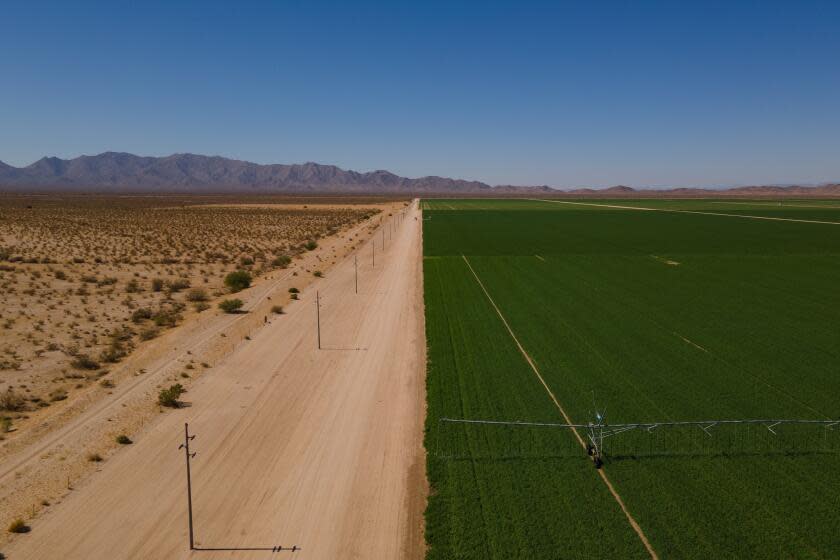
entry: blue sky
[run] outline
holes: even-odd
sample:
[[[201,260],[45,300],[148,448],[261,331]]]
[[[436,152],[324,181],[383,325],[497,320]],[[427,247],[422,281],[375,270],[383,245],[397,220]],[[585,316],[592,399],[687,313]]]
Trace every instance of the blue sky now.
[[[320,162],[358,170],[387,169],[405,176],[440,175],[481,180],[494,184],[547,184],[553,186],[701,186],[840,181],[840,2],[806,2],[394,2],[9,2],[3,2],[0,36],[0,160],[24,166],[46,155],[69,157],[111,150],[153,155],[187,152],[227,156],[263,163]]]

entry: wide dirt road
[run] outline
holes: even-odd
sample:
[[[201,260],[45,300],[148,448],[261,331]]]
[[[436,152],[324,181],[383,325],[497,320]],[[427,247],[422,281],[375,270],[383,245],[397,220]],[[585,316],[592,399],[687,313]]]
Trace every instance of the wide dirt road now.
[[[35,524],[32,533],[16,538],[6,552],[9,559],[220,558],[248,559],[285,557],[307,559],[420,557],[423,553],[422,516],[426,495],[422,431],[425,402],[425,346],[422,299],[421,217],[416,200],[395,227],[385,223],[385,251],[381,233],[375,234],[375,269],[371,265],[371,243],[359,249],[359,295],[355,295],[353,256],[333,268],[327,278],[314,284],[280,317],[272,321],[192,387],[184,398],[191,406],[170,412],[137,438],[136,442],[110,459],[88,484],[78,489]],[[190,444],[197,453],[192,468],[196,543],[198,548],[241,549],[266,547],[270,550],[188,550],[186,483],[183,451],[179,451],[185,421],[197,438]],[[321,295],[322,350],[317,350],[315,288]],[[277,545],[301,547],[297,552],[270,552]]]

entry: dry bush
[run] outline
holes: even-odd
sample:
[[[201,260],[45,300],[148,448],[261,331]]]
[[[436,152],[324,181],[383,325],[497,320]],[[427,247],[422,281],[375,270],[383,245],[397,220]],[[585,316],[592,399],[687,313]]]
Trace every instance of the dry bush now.
[[[194,314],[210,308],[226,291],[225,276],[238,269],[252,279],[272,269],[289,267],[300,254],[331,232],[341,231],[376,213],[369,207],[324,208],[314,204],[307,208],[240,206],[210,206],[205,204],[238,202],[228,197],[136,197],[72,196],[58,194],[47,197],[9,195],[0,198],[0,291],[4,299],[0,311],[0,336],[4,346],[17,352],[0,354],[0,369],[9,384],[31,383],[32,394],[48,395],[37,406],[69,398],[65,389],[56,389],[55,379],[97,379],[99,365],[123,360],[137,345],[153,338]],[[265,202],[283,202],[275,198],[265,198]],[[35,410],[26,412],[37,422]],[[136,326],[134,334],[125,325]]]
[[[23,519],[17,519],[12,522],[8,528],[9,533],[26,533],[30,531],[30,527],[27,525]]]
[[[25,410],[26,406],[26,401],[24,397],[14,392],[14,391],[11,387],[0,395],[0,410],[12,412],[17,412]]]
[[[166,389],[161,390],[159,394],[158,403],[162,406],[173,408],[177,408],[181,406],[180,397],[185,391],[181,384],[175,384]]]
[[[204,302],[210,299],[208,295],[207,291],[202,288],[193,288],[186,294],[186,300],[192,302]]]
[[[237,270],[226,275],[224,282],[231,292],[236,293],[249,287],[252,281],[252,277],[247,271],[241,270]]]
[[[218,307],[226,313],[236,313],[243,307],[244,303],[241,299],[226,299],[219,303]]]
[[[100,368],[100,364],[91,358],[86,354],[78,354],[70,363],[71,367],[82,370],[95,370]]]

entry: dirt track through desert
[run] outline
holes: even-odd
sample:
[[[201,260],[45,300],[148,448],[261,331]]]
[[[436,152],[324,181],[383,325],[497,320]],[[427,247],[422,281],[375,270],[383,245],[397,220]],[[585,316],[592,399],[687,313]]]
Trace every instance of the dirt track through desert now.
[[[425,460],[421,445],[425,398],[425,346],[422,299],[421,218],[416,200],[382,252],[378,244],[375,270],[367,259],[359,258],[359,295],[354,295],[353,255],[341,262],[286,310],[286,314],[266,325],[191,388],[185,399],[191,406],[168,412],[129,447],[108,460],[97,474],[34,524],[32,533],[15,540],[6,552],[9,558],[207,558],[415,558],[423,556],[422,516],[425,503]],[[277,553],[241,550],[188,551],[186,495],[183,452],[177,451],[187,421],[194,439],[193,486],[196,540],[198,548],[300,547],[302,551]],[[323,351],[316,350],[314,290],[320,290]],[[359,248],[359,255],[370,254],[368,245]]]

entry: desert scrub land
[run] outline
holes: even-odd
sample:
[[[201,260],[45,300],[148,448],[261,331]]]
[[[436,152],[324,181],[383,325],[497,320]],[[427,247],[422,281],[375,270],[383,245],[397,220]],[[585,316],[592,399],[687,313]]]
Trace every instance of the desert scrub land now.
[[[97,384],[104,393],[113,387],[108,368],[124,359],[141,344],[146,344],[194,314],[216,312],[216,300],[242,286],[238,282],[224,282],[227,276],[240,270],[255,280],[269,271],[286,267],[317,240],[346,229],[381,211],[365,200],[296,200],[265,197],[248,199],[249,204],[237,206],[232,199],[221,197],[4,196],[0,201],[0,355],[0,438],[9,439],[47,412],[71,403],[75,392]]]

